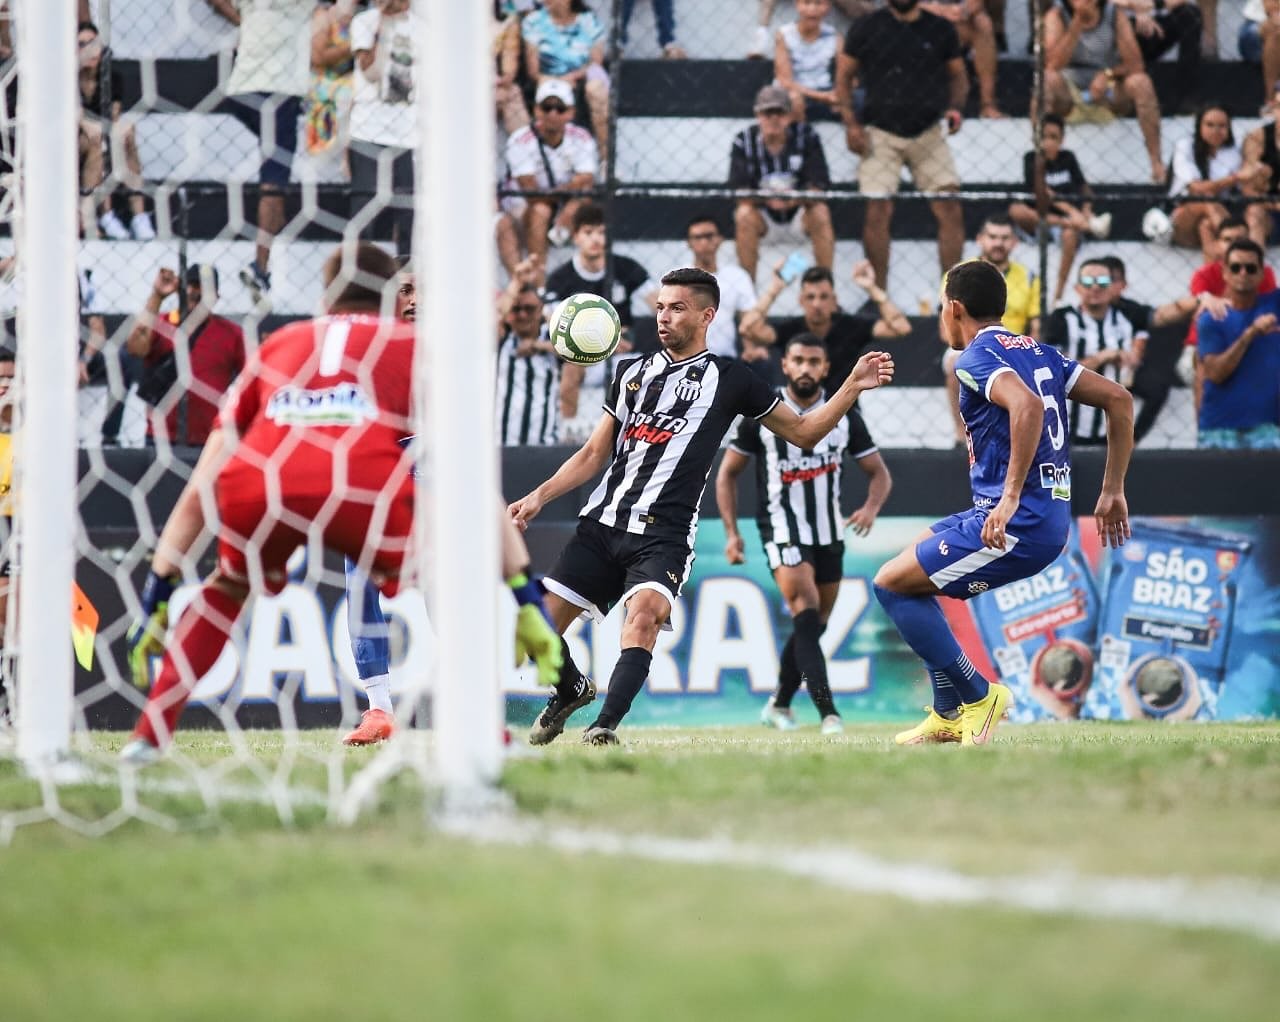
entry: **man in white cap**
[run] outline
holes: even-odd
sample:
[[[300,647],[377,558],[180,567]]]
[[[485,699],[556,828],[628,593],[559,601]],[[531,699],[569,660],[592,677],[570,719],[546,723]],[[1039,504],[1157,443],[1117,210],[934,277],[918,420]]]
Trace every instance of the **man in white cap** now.
[[[533,123],[511,135],[507,143],[508,187],[559,192],[591,189],[599,169],[599,150],[590,133],[574,123],[574,96],[572,86],[563,80],[547,78],[537,88]],[[528,253],[544,274],[549,243],[564,246],[570,239],[573,216],[582,199],[549,196],[512,196],[503,201],[506,212],[521,221]]]

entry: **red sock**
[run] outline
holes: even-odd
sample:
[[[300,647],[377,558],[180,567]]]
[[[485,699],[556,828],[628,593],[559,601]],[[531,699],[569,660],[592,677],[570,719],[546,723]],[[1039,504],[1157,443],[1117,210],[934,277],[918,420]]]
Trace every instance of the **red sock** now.
[[[133,735],[159,747],[167,745],[175,730],[177,721],[195,685],[213,666],[226,644],[244,603],[210,584],[206,583],[178,621],[170,647],[164,654],[161,667]]]

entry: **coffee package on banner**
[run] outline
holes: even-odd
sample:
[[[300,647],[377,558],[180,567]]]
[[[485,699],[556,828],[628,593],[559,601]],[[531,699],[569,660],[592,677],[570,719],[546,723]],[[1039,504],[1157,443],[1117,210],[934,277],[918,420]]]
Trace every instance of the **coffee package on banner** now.
[[[1090,569],[1080,549],[1078,531],[1073,524],[1067,547],[1060,556],[1039,574],[981,594],[969,602],[982,639],[999,672],[1001,681],[1013,691],[1015,702],[1009,717],[1016,722],[1077,718],[1094,673],[1094,645],[1099,613],[1099,600]]]
[[[1104,580],[1097,674],[1085,702],[1083,716],[1098,719],[1213,719],[1216,715],[1216,704],[1225,673],[1236,608],[1237,586],[1252,545],[1243,538],[1183,527],[1167,527],[1133,523],[1131,541],[1110,552],[1102,576]]]

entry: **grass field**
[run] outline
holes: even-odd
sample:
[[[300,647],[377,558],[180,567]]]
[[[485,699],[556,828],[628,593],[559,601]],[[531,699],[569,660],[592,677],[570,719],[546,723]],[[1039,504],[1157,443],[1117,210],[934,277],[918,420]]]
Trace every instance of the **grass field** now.
[[[589,1019],[1273,1019],[1280,985],[1280,728],[1275,725],[1128,725],[1003,727],[989,749],[893,748],[891,726],[856,727],[840,739],[759,729],[630,730],[620,750],[587,749],[564,738],[539,758],[510,762],[503,783],[517,811],[483,828],[428,826],[422,788],[405,778],[383,788],[377,808],[349,830],[326,823],[323,805],[302,803],[290,828],[267,805],[228,802],[211,817],[169,766],[149,773],[140,801],[182,823],[176,833],[134,821],[92,840],[54,822],[19,827],[0,855],[0,1019]],[[292,779],[323,792],[331,767],[349,774],[371,758],[367,751],[332,754],[333,733],[305,733]],[[121,802],[114,788],[62,788],[58,804],[86,818],[102,818]],[[41,794],[7,762],[0,761],[0,814],[41,804]],[[220,735],[183,734],[184,749],[196,762],[217,762],[227,749]],[[279,772],[283,758],[278,734],[250,735],[258,760]],[[252,784],[250,772],[237,770],[219,783]],[[104,752],[120,745],[117,735],[97,738]]]

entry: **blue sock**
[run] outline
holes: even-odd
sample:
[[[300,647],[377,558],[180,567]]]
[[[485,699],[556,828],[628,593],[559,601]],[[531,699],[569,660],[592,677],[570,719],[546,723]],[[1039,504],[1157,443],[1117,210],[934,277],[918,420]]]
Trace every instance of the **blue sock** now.
[[[390,654],[389,632],[385,616],[381,608],[378,589],[369,582],[349,559],[346,563],[348,612],[348,623],[353,655],[359,677],[364,680],[388,674]]]
[[[949,717],[958,710],[961,703],[960,697],[950,679],[945,671],[931,670],[929,673],[933,691],[933,708],[940,716]]]
[[[911,596],[898,594],[877,585],[873,587],[881,606],[894,622],[904,640],[924,661],[934,688],[934,707],[940,713],[955,709],[958,702],[975,703],[986,695],[988,683],[973,667],[950,631],[936,598],[931,596]],[[950,682],[950,690],[940,684],[939,674]]]

